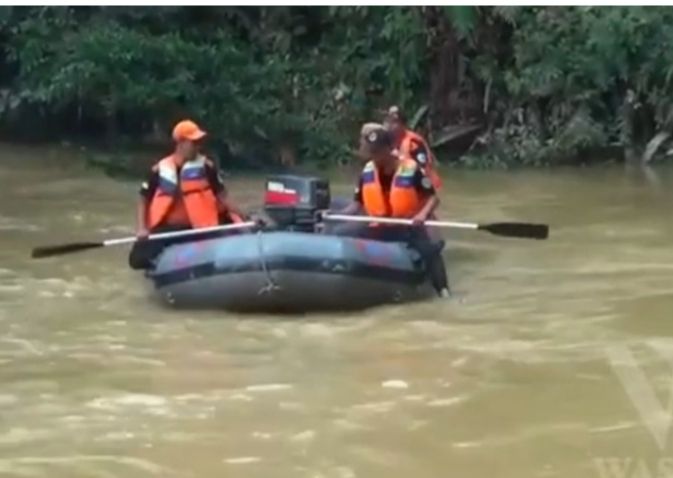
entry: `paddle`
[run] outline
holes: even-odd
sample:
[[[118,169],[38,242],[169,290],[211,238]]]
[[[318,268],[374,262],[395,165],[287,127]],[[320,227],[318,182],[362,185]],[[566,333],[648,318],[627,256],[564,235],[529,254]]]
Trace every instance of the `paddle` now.
[[[178,231],[149,235],[147,238],[141,239],[135,236],[115,239],[110,239],[99,242],[78,242],[59,245],[40,247],[33,249],[31,256],[33,258],[41,258],[58,255],[62,255],[95,248],[99,248],[136,242],[140,240],[154,240],[180,237],[218,231],[222,231],[240,229],[254,226],[258,223],[251,221],[203,228]]]
[[[508,237],[535,239],[545,239],[548,237],[549,229],[548,225],[512,222],[505,222],[482,224],[430,220],[429,220],[422,223],[426,226],[435,227],[446,227],[479,230],[490,232],[491,234]],[[380,223],[406,225],[413,225],[413,221],[409,219],[387,218],[368,216],[358,216],[323,213],[321,217],[325,220]]]

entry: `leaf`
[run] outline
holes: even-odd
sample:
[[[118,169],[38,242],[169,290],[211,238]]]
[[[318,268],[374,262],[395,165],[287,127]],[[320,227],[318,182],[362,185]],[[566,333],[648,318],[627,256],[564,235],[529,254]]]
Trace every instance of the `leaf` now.
[[[642,163],[649,163],[658,150],[661,146],[671,135],[671,133],[667,131],[663,131],[658,133],[649,141],[641,158]]]
[[[429,105],[425,104],[420,107],[416,112],[411,119],[409,123],[409,127],[412,129],[416,129],[418,125],[422,119],[427,113],[429,109]]]
[[[447,6],[442,9],[460,38],[464,38],[472,32],[476,25],[477,21],[477,7],[471,6]]]
[[[442,131],[432,135],[438,137],[431,144],[431,148],[437,148],[450,142],[468,135],[473,134],[480,130],[484,125],[473,124],[471,125],[459,125],[446,128]]]

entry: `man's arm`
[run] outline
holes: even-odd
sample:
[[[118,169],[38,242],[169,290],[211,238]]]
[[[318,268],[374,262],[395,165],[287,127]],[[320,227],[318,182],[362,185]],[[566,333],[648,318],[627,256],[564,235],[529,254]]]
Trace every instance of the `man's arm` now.
[[[244,219],[246,216],[236,204],[229,198],[229,194],[223,181],[214,164],[209,163],[207,167],[208,180],[219,204],[222,210],[235,214]]]
[[[140,196],[137,205],[137,216],[136,235],[139,237],[147,237],[149,233],[147,225],[147,217],[148,201],[144,196]]]
[[[217,195],[218,199],[220,203],[228,213],[238,215],[241,219],[245,219],[247,216],[238,206],[238,205],[229,198],[226,189]]]
[[[362,206],[362,204],[357,201],[353,201],[345,208],[341,211],[340,210],[339,214],[347,215],[351,215],[355,214],[359,212]]]
[[[347,206],[339,212],[339,214],[348,215],[352,215],[357,213],[361,210],[363,206],[362,191],[362,181],[360,178],[354,192],[353,201]]]
[[[427,220],[439,204],[439,199],[429,177],[428,177],[420,166],[414,176],[414,186],[421,197],[425,198],[423,205],[417,214],[413,218],[415,222],[422,222]]]
[[[145,237],[149,234],[148,217],[148,210],[150,202],[155,193],[158,186],[158,173],[152,172],[147,179],[141,186],[139,193],[139,197],[137,205],[137,220],[136,229],[138,237]]]
[[[438,163],[430,148],[425,140],[419,141],[414,141],[412,144],[410,155],[431,179],[435,188],[441,187],[442,183],[441,178],[437,172]]]
[[[431,154],[425,144],[418,142],[414,141],[411,148],[410,155],[418,164],[420,166],[424,168],[428,167],[430,164]]]
[[[430,216],[434,210],[439,204],[439,200],[437,196],[433,194],[427,198],[423,206],[413,219],[416,222],[423,222],[427,220]]]

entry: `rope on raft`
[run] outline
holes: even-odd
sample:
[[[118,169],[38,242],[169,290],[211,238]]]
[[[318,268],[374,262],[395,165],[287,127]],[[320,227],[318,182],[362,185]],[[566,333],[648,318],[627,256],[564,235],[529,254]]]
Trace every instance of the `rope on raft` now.
[[[272,292],[281,290],[282,288],[275,283],[272,278],[267,266],[262,245],[262,231],[258,230],[256,234],[257,236],[257,244],[260,262],[261,266],[266,278],[267,284],[258,291],[258,295],[268,294]]]

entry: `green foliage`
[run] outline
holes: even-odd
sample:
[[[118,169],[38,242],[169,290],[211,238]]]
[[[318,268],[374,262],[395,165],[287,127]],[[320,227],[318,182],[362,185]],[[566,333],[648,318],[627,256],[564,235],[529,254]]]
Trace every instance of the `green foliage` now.
[[[10,45],[10,59],[21,65],[15,83],[21,87],[17,94],[26,103],[37,103],[55,113],[75,105],[86,108],[90,114],[107,116],[145,114],[150,119],[182,113],[200,118],[215,131],[221,131],[225,138],[238,138],[249,134],[254,124],[266,126],[265,120],[274,116],[281,108],[280,100],[285,72],[284,64],[271,62],[266,64],[249,62],[250,54],[225,31],[221,30],[211,33],[208,42],[190,40],[178,32],[154,35],[119,24],[116,20],[93,17],[86,23],[77,23],[72,14],[55,9],[49,17],[26,19],[17,25],[17,33]],[[268,101],[250,101],[261,97]]]
[[[96,138],[128,136],[135,142],[157,127],[166,138],[172,122],[184,116],[194,117],[234,152],[273,157],[284,147],[297,152],[301,160],[326,163],[350,160],[361,122],[379,120],[382,106],[398,103],[410,114],[427,104],[424,126],[436,131],[459,122],[483,124],[483,132],[460,164],[535,165],[561,163],[588,150],[616,144],[641,151],[658,132],[673,130],[673,10],[659,7],[355,7],[0,7],[0,36],[3,40],[0,76],[0,120],[4,129],[50,132],[55,138],[75,134]],[[37,128],[25,118],[36,118],[42,127]],[[650,158],[661,144],[646,153]]]
[[[467,6],[447,6],[442,9],[460,38],[466,38],[475,28],[478,20],[477,7]]]
[[[106,124],[108,135],[145,133],[157,121],[164,133],[178,117],[189,116],[201,121],[220,140],[236,150],[269,156],[288,143],[309,161],[340,161],[350,158],[359,125],[381,104],[373,104],[371,91],[385,91],[387,99],[404,105],[419,101],[419,85],[424,79],[419,63],[424,47],[423,25],[416,9],[360,7],[298,9],[264,7],[203,9],[168,7],[159,9],[98,7],[85,9],[49,7],[16,15],[7,47],[7,62],[18,70],[9,85],[17,107],[38,108],[52,118],[57,128],[63,115],[77,111],[87,124]]]
[[[673,12],[666,8],[622,7],[522,8],[499,7],[490,12],[510,28],[511,55],[503,72],[495,76],[492,95],[496,100],[499,114],[491,121],[491,133],[482,139],[481,151],[487,156],[512,164],[544,164],[566,161],[582,152],[621,143],[626,148],[642,149],[656,130],[673,128],[673,112],[671,100],[673,69],[671,45],[673,38]],[[482,57],[478,61],[490,66],[489,71],[493,75],[492,61]]]

